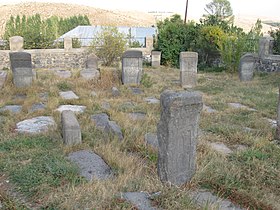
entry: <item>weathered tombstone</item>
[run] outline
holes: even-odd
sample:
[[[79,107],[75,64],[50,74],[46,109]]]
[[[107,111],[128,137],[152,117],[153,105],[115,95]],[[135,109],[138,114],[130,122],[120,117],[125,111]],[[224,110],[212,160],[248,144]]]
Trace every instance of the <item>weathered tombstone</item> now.
[[[249,81],[253,80],[253,77],[255,65],[255,58],[253,54],[247,53],[241,57],[239,67],[239,77],[240,81]]]
[[[159,67],[160,66],[161,58],[161,52],[159,51],[152,51],[151,55],[152,57],[152,67]]]
[[[30,54],[26,52],[10,52],[9,55],[10,57],[11,67],[13,74],[13,81],[14,85],[18,88],[27,87],[31,86],[33,78],[32,65],[31,58],[31,54]]]
[[[273,46],[273,44],[274,38],[273,38],[269,36],[265,37],[260,38],[259,43],[259,57],[261,58],[265,58],[263,57],[270,55],[268,54],[272,54]]]
[[[181,52],[180,55],[180,78],[181,86],[184,88],[192,88],[192,87],[196,86],[197,80],[197,71],[198,57],[198,53],[194,52]]]
[[[151,51],[153,48],[153,37],[151,36],[147,36],[146,39],[145,44],[146,46],[145,47],[149,50],[147,51]]]
[[[64,144],[69,145],[74,145],[78,144],[82,142],[81,131],[80,126],[74,113],[75,112],[69,111],[63,111],[61,115],[62,129],[63,138]]]
[[[277,113],[277,117],[276,122],[277,120],[276,134],[276,138],[279,142],[280,140],[280,85],[279,87],[279,93],[278,100]]]
[[[141,51],[133,50],[129,50],[124,53],[122,59],[122,80],[123,84],[134,84],[139,85],[141,80],[143,68],[142,53]]]
[[[198,132],[198,124],[200,113],[203,107],[202,96],[197,92],[180,92],[164,91],[161,96],[161,117],[158,126],[157,134],[159,147],[158,160],[158,174],[162,182],[169,182],[174,185],[180,186],[191,180],[191,179],[195,173],[196,153],[196,148]]]
[[[97,70],[98,68],[98,57],[95,55],[92,54],[88,56],[86,62],[86,69],[92,69]]]
[[[72,45],[72,38],[70,37],[65,37],[64,40],[64,49],[67,51],[71,50],[73,48]]]
[[[12,36],[14,37],[10,37],[9,41],[10,45],[10,50],[13,51],[22,51],[23,49],[24,40],[23,37],[19,36]]]

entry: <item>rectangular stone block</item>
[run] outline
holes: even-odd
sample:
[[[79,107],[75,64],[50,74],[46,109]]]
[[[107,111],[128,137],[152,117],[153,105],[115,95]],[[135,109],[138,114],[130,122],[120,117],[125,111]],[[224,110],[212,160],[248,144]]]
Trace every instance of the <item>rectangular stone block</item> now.
[[[159,147],[158,154],[158,174],[162,182],[169,182],[174,185],[180,186],[191,180],[191,179],[195,173],[196,165],[196,146],[197,144],[199,116],[203,106],[202,97],[198,92],[179,92],[165,91],[161,96],[161,117],[158,126],[157,134]]]
[[[161,52],[159,51],[152,51],[151,55],[152,57],[152,67],[159,67],[161,62]]]
[[[248,53],[247,53],[241,57],[239,67],[239,77],[240,81],[249,81],[253,80],[253,76],[255,67],[255,58],[254,54]]]
[[[180,78],[181,86],[184,88],[191,88],[196,86],[197,82],[197,71],[198,57],[198,53],[194,52],[181,52],[180,55]]]
[[[139,85],[141,80],[143,68],[142,52],[141,51],[133,50],[128,50],[130,51],[126,51],[123,55],[122,62],[122,80],[123,84],[135,85]]]
[[[62,131],[64,144],[67,145],[74,145],[79,144],[82,142],[81,131],[80,126],[74,113],[75,112],[69,111],[63,111],[61,115]]]

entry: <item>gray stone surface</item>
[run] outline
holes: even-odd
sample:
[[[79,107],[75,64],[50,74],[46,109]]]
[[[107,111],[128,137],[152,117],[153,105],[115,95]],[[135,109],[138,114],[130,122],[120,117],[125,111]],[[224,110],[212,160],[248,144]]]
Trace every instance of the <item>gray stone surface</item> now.
[[[148,97],[143,100],[149,104],[159,104],[160,102],[160,100],[154,97]]]
[[[79,98],[73,91],[61,91],[63,92],[59,92],[60,97],[61,97],[66,100],[80,99]]]
[[[23,51],[23,47],[24,41],[23,37],[19,36],[14,36],[9,38],[10,48],[11,51],[15,51],[15,52],[19,51]]]
[[[81,71],[80,70],[80,75],[82,78],[87,80],[98,79],[100,78],[100,72],[96,69],[86,69]]]
[[[152,207],[151,202],[149,198],[150,197],[148,193],[142,192],[127,192],[125,193],[121,193],[121,198],[122,198],[134,205],[138,210],[155,210],[158,208]]]
[[[66,78],[70,78],[72,75],[71,71],[65,70],[55,70],[54,72],[57,77],[58,75],[58,77],[66,79]]]
[[[26,94],[19,94],[21,93],[17,94],[11,98],[16,101],[19,100],[24,100],[28,97],[27,96]]]
[[[109,110],[111,109],[110,103],[108,102],[102,102],[101,104],[101,108],[108,111]]]
[[[29,108],[28,112],[31,113],[39,111],[44,111],[46,109],[46,105],[40,102],[41,103],[36,103],[32,105],[30,109]]]
[[[72,38],[70,37],[64,37],[64,49],[67,51],[69,51],[73,48],[72,43],[73,45],[72,41]]]
[[[194,52],[181,52],[180,55],[180,82],[182,87],[185,88],[191,88],[196,86],[197,82],[197,71],[198,57],[198,53]]]
[[[82,139],[80,126],[78,121],[73,111],[63,111],[61,114],[62,131],[63,139],[65,145],[74,145],[82,143]]]
[[[98,57],[95,55],[92,54],[88,56],[86,62],[86,69],[90,69],[97,70],[98,68]]]
[[[91,116],[91,120],[95,123],[96,128],[106,133],[107,134],[112,134],[117,136],[119,140],[123,140],[123,135],[121,129],[117,124],[116,122],[112,121],[109,120],[109,116],[107,114],[103,113],[99,114],[96,114]]]
[[[207,112],[208,113],[214,113],[218,111],[216,110],[211,107],[204,104],[203,107],[203,111]]]
[[[20,122],[16,124],[16,128],[15,130],[20,133],[26,133],[35,134],[48,131],[49,129],[57,127],[56,126],[56,124],[53,118],[52,117],[44,116],[40,116],[34,118],[25,120]]]
[[[81,151],[73,152],[68,155],[68,159],[74,163],[79,167],[80,171],[80,175],[85,178],[89,181],[100,180],[105,180],[110,178],[114,176],[111,169],[102,158],[93,152],[85,150]]]
[[[0,112],[3,112],[8,111],[12,113],[17,114],[21,112],[22,110],[22,106],[20,105],[7,105],[5,106],[1,108],[0,107]]]
[[[227,147],[224,143],[209,143],[209,144],[213,150],[214,150],[225,155],[231,154],[233,151]]]
[[[39,97],[42,101],[47,102],[49,98],[49,94],[46,92],[42,92],[44,93],[39,93]]]
[[[3,87],[5,82],[7,78],[7,72],[5,71],[0,71],[0,89]]]
[[[24,52],[10,52],[9,55],[10,57],[11,67],[13,74],[13,81],[14,85],[18,88],[24,88],[28,87],[32,85],[33,78],[32,65],[31,58],[31,54]]]
[[[62,105],[57,109],[55,110],[61,112],[62,112],[66,110],[72,111],[78,113],[83,113],[85,111],[86,107],[86,106],[70,105]]]
[[[147,144],[151,145],[154,149],[158,149],[158,141],[157,134],[152,133],[149,133],[145,134],[145,135],[144,139]]]
[[[249,81],[253,80],[254,71],[255,67],[255,56],[253,54],[247,53],[241,57],[239,67],[239,77],[240,81]]]
[[[120,92],[118,89],[119,88],[113,87],[112,90],[112,95],[113,97],[117,97],[120,96],[121,93]]]
[[[159,144],[158,161],[158,174],[162,182],[169,182],[174,185],[180,186],[190,181],[195,173],[196,161],[196,150],[198,131],[199,116],[203,106],[202,97],[198,92],[185,92],[187,91],[180,92],[166,91],[161,94],[160,102],[161,100],[161,117],[158,126],[157,135]]]
[[[270,119],[268,118],[263,118],[267,121],[268,121],[272,128],[277,128],[277,120]]]
[[[159,67],[161,62],[161,52],[159,51],[153,51],[151,52],[152,62],[152,67]]]
[[[279,89],[278,98],[277,111],[276,126],[276,133],[275,137],[277,141],[280,141],[280,86]]]
[[[210,192],[206,190],[202,189],[200,190],[198,190],[190,192],[189,194],[193,201],[195,203],[200,206],[200,207],[209,209],[226,210],[246,210],[232,203],[230,200],[226,199],[222,199],[214,195]]]
[[[144,120],[145,120],[146,116],[146,113],[140,112],[132,112],[134,113],[130,113],[128,114],[130,119],[134,121],[136,121],[141,120],[139,121]]]
[[[90,96],[93,97],[97,97],[98,96],[96,92],[95,91],[91,91]]]
[[[269,36],[264,36],[259,39],[259,57],[262,59],[271,54],[273,54],[273,44],[274,38],[273,38]]]
[[[258,111],[256,109],[250,108],[247,106],[243,105],[239,103],[228,103],[229,106],[233,108],[240,109],[246,109],[250,111]]]
[[[144,93],[143,92],[140,88],[133,87],[130,87],[131,92],[135,95],[139,95]]]
[[[125,85],[135,84],[139,85],[141,80],[143,70],[142,51],[130,50],[124,53],[122,59],[122,83]]]

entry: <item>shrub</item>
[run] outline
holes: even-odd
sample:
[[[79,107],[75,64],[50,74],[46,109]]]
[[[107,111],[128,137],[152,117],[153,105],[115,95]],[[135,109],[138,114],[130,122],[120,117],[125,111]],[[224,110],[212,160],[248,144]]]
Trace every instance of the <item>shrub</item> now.
[[[90,49],[103,61],[103,65],[108,66],[112,66],[115,61],[121,57],[126,48],[127,41],[126,40],[124,34],[120,33],[116,27],[105,27],[101,32],[97,34],[92,43]]]

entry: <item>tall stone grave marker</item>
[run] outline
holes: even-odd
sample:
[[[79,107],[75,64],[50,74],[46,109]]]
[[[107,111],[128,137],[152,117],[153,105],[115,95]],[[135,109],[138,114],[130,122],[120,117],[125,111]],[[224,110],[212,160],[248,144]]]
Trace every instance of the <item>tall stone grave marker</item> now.
[[[93,69],[97,70],[98,68],[98,57],[95,55],[92,54],[88,56],[86,62],[86,69]]]
[[[23,47],[24,41],[23,37],[19,36],[12,36],[14,37],[10,37],[9,41],[10,45],[10,50],[14,52],[21,51],[23,51]]]
[[[18,88],[22,88],[31,86],[33,77],[32,66],[31,58],[31,54],[30,54],[26,52],[10,52],[9,55],[10,57],[11,67],[13,74],[13,81],[14,85]]]
[[[180,55],[180,78],[181,86],[184,88],[188,88],[195,87],[197,82],[197,71],[198,57],[198,53],[194,52],[181,52]]]
[[[239,67],[239,77],[240,81],[249,81],[253,80],[253,76],[255,67],[255,58],[253,54],[247,53],[241,57]]]
[[[270,54],[274,54],[272,53],[273,49],[273,44],[274,38],[270,37],[271,36],[267,36],[265,37],[261,37],[259,40],[259,57],[263,59],[264,57],[269,55]]]
[[[196,149],[198,133],[198,125],[200,113],[203,107],[202,96],[197,92],[180,92],[164,91],[161,96],[161,117],[158,126],[157,134],[159,147],[158,160],[158,174],[162,182],[169,182],[174,185],[180,186],[191,180],[191,179],[195,173],[196,167]]]
[[[159,67],[160,66],[161,58],[161,52],[159,51],[152,51],[151,56],[152,54],[152,67]]]
[[[141,51],[133,50],[129,50],[124,53],[122,59],[122,81],[124,85],[128,84],[128,85],[132,84],[137,85],[139,85],[141,80],[143,68],[142,52]]]
[[[72,38],[70,37],[65,37],[64,40],[64,48],[67,52],[68,51],[72,49]]]

